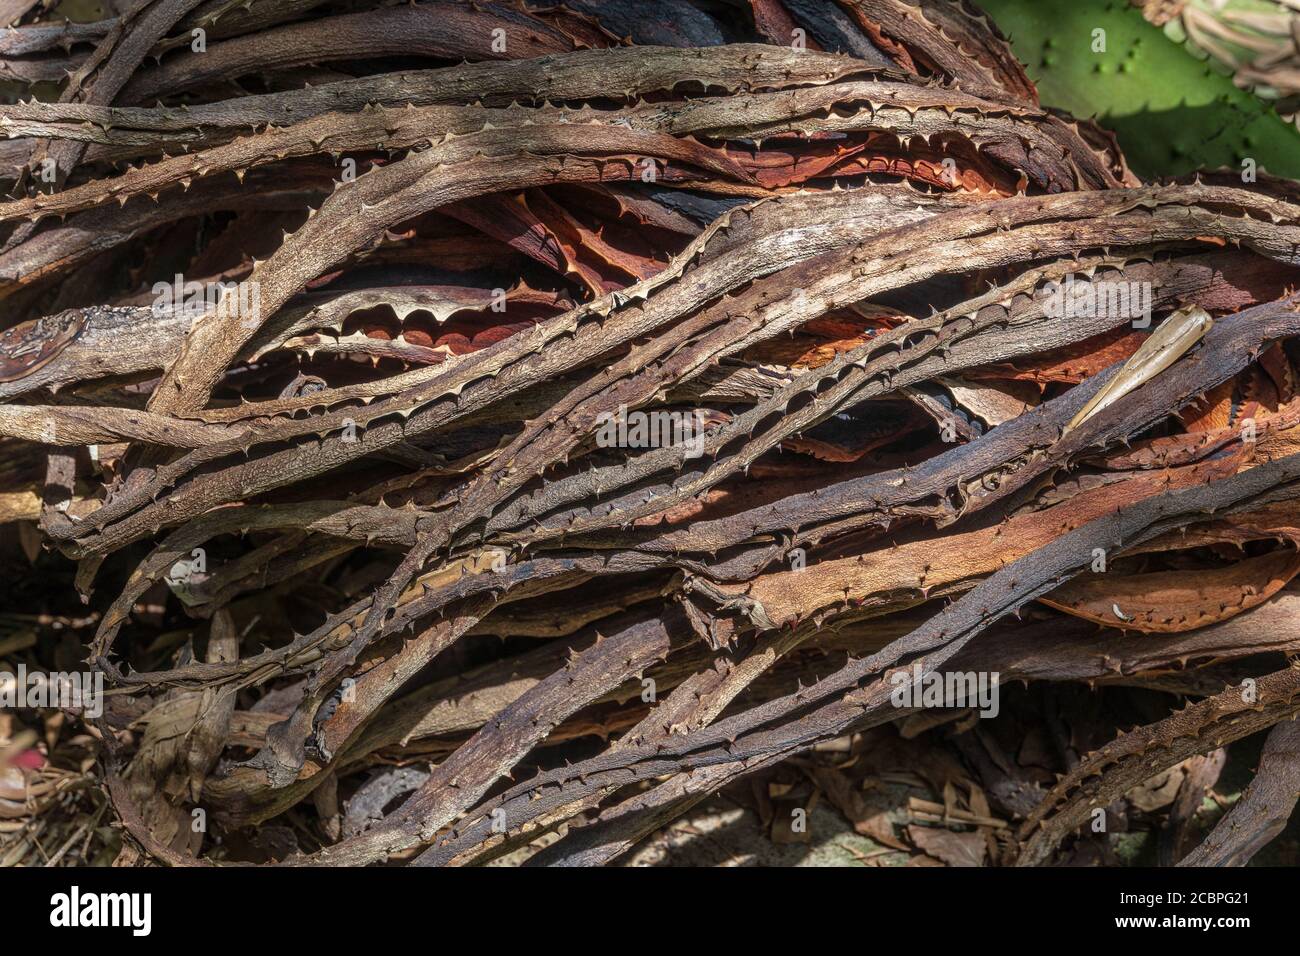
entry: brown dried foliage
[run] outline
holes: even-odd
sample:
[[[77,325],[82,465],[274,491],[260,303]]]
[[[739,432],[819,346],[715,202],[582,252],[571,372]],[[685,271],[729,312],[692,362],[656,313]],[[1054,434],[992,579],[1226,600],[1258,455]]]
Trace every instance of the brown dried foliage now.
[[[114,691],[95,732],[114,813],[143,853],[161,862],[480,863],[562,831],[534,863],[606,863],[722,786],[826,742],[907,718],[890,700],[896,674],[962,669],[1046,682],[1123,683],[1206,698],[1095,751],[1024,817],[1002,859],[1042,862],[1101,804],[1177,763],[1292,717],[1300,707],[1292,639],[1262,640],[1295,610],[1300,394],[1296,391],[1300,204],[1286,183],[1138,183],[1105,133],[1047,112],[994,27],[963,4],[944,0],[757,1],[724,22],[681,0],[648,18],[625,3],[253,3],[153,0],[101,24],[55,24],[24,3],[0,46],[5,77],[68,77],[57,101],[0,106],[13,197],[1,205],[0,431],[7,454],[0,518],[78,566],[75,585],[92,603],[83,650]],[[671,413],[705,425],[696,446],[610,447],[601,428],[622,413]],[[1152,290],[1150,327],[1105,309],[1060,316],[1047,292],[1067,280],[1094,290],[1134,282]],[[1193,306],[1217,321],[1154,375],[1132,372],[1131,356]],[[175,274],[219,293],[192,311],[154,301]],[[1219,832],[1197,855],[1240,860],[1257,845]],[[1289,774],[1294,741],[1275,730],[1266,770]],[[1100,388],[1136,377],[1123,397],[1076,422]],[[1228,663],[1260,679],[1254,700],[1223,684]],[[1241,812],[1277,821],[1266,780]],[[816,773],[840,808],[863,812],[839,779]],[[221,843],[185,827],[197,806]]]

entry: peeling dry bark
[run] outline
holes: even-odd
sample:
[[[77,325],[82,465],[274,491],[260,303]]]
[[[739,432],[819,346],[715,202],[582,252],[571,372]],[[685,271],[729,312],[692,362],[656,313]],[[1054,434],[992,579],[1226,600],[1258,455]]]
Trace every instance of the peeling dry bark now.
[[[1183,866],[1244,866],[1265,845],[1284,829],[1300,794],[1300,753],[1297,749],[1298,725],[1294,718],[1274,725],[1267,737],[1256,776],[1241,799],[1207,837],[1204,843],[1178,863]]]
[[[1294,189],[1271,180],[1141,184],[1102,131],[1045,110],[996,28],[963,4],[929,0],[756,1],[727,8],[674,0],[675,18],[645,17],[624,3],[325,4],[155,0],[96,24],[48,23],[34,4],[1,4],[0,69],[11,78],[72,70],[57,101],[0,106],[10,198],[0,204],[0,440],[33,453],[2,473],[0,521],[39,517],[43,544],[77,565],[75,585],[95,610],[87,660],[115,689],[104,721],[105,777],[119,817],[143,851],[168,864],[255,862],[183,826],[196,807],[225,835],[307,808],[320,819],[313,838],[256,863],[462,865],[527,851],[536,865],[605,864],[728,783],[832,740],[908,717],[891,695],[900,678],[955,668],[1028,681],[1141,687],[1188,696],[1187,707],[1087,754],[1022,822],[1017,863],[1047,863],[1091,812],[1181,761],[1276,724],[1257,785],[1188,862],[1243,860],[1289,814],[1285,720],[1300,710],[1293,656],[1300,478],[1300,210]],[[698,442],[607,443],[605,423],[633,413],[695,421]],[[1147,312],[1059,310],[1061,283],[1105,299],[1116,286],[1148,290]],[[194,632],[182,650],[149,640],[159,599]],[[1244,703],[1227,678],[1257,678],[1260,696]],[[213,42],[200,53],[185,39],[198,28]]]

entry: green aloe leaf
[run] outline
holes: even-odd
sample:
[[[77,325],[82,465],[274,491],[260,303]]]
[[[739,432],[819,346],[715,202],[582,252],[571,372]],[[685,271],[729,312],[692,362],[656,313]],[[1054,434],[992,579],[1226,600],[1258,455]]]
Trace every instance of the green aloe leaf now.
[[[1037,84],[1043,104],[1081,116],[1093,116],[1116,133],[1133,170],[1143,177],[1175,175],[1199,169],[1238,168],[1249,158],[1260,170],[1300,179],[1300,130],[1280,118],[1269,104],[1234,85],[1231,79],[1206,61],[1198,59],[1143,18],[1140,11],[1122,0],[980,0],[980,5],[1011,40],[1013,48]]]

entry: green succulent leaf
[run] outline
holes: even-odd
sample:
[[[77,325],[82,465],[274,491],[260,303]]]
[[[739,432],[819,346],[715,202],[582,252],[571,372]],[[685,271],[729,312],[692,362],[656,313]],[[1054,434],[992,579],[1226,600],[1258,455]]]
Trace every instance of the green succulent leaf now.
[[[1250,158],[1260,170],[1300,179],[1300,130],[1280,118],[1269,103],[1238,87],[1217,66],[1198,58],[1144,19],[1140,11],[1122,0],[981,0],[981,6],[1006,35],[1038,86],[1043,104],[1083,117],[1093,116],[1116,133],[1133,170],[1144,177],[1181,174],[1199,169],[1239,168]]]

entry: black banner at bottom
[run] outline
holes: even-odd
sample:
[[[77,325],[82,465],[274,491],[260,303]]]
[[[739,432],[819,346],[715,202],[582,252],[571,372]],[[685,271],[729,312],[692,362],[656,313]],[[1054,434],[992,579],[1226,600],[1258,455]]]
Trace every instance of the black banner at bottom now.
[[[1289,871],[1258,868],[1226,870],[1088,869],[965,870],[957,869],[627,869],[542,871],[505,869],[441,870],[382,868],[340,870],[223,867],[196,869],[73,869],[11,870],[0,873],[0,892],[14,943],[41,936],[55,942],[126,947],[208,940],[217,947],[243,937],[258,946],[372,944],[432,933],[449,945],[454,937],[506,945],[517,932],[530,941],[544,939],[548,929],[605,946],[632,933],[666,941],[689,929],[693,943],[770,943],[774,924],[818,933],[836,929],[877,944],[895,937],[936,943],[1042,930],[1044,939],[1078,941],[1195,933],[1223,945],[1236,934],[1289,927],[1292,908]]]

